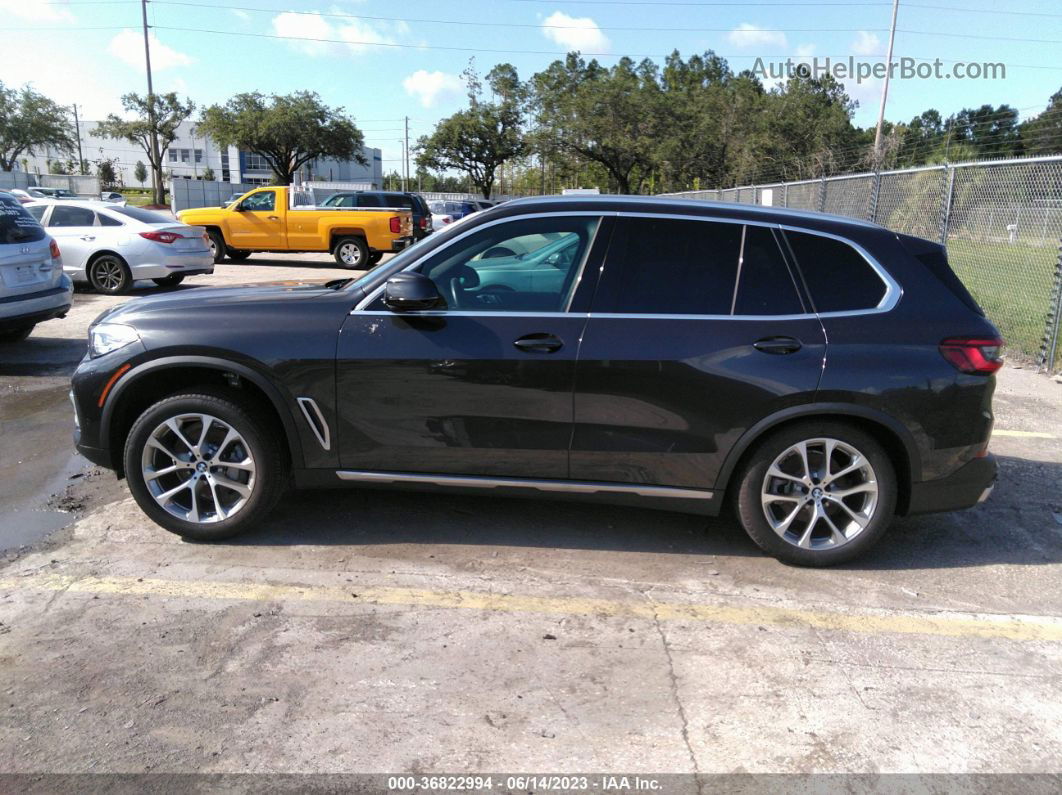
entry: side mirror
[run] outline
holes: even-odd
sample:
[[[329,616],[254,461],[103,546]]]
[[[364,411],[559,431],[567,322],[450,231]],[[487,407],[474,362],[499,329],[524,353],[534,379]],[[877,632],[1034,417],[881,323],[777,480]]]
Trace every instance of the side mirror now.
[[[383,302],[391,311],[400,312],[433,309],[441,303],[441,297],[434,282],[425,275],[414,272],[403,272],[390,277],[385,284]]]

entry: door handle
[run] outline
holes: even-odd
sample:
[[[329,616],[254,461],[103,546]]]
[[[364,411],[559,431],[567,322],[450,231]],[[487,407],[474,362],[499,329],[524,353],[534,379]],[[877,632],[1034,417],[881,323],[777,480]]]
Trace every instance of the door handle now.
[[[548,333],[536,333],[529,334],[514,341],[514,346],[522,351],[528,352],[551,353],[563,348],[563,342],[560,338]]]
[[[269,215],[271,216],[267,216],[267,219],[273,221],[280,221],[279,217],[274,215]]]
[[[83,235],[79,238],[84,241],[91,241],[95,240],[95,236],[87,235]]]
[[[794,353],[801,349],[802,343],[796,338],[785,336],[770,337],[763,338],[753,343],[753,347],[762,352],[777,355],[782,355]]]

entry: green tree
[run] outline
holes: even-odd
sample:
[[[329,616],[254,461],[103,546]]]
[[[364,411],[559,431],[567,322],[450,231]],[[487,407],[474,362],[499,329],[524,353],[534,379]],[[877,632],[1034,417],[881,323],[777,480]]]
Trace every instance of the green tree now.
[[[165,204],[162,158],[163,154],[177,137],[179,127],[194,111],[195,105],[192,101],[182,102],[174,92],[161,95],[152,94],[144,97],[134,93],[125,94],[121,99],[124,110],[133,117],[127,120],[112,113],[92,131],[97,136],[128,141],[141,147],[147,156],[152,172],[154,203]]]
[[[207,166],[203,171],[202,176],[203,180],[208,181],[215,181],[215,173],[211,167]]]
[[[71,153],[76,151],[75,131],[68,119],[66,109],[26,85],[20,89],[8,88],[0,81],[0,170],[13,171],[22,154],[37,154],[49,146],[61,153]]]
[[[1045,155],[1062,153],[1062,88],[1052,95],[1044,112],[1038,116],[1025,122],[1021,125],[1020,132],[1025,152],[1031,155]]]
[[[557,61],[532,78],[533,101],[538,129],[536,144],[539,151],[547,155],[568,154],[603,167],[618,193],[637,192],[657,162],[662,102],[658,70],[652,61],[644,60],[636,66],[630,58],[623,58],[609,70],[594,60],[586,62],[576,53],[569,53],[564,61]]]
[[[134,177],[140,184],[142,188],[147,178],[147,170],[145,164],[141,161],[138,160],[134,169]]]
[[[97,165],[97,174],[102,188],[108,189],[116,186],[119,181],[117,175],[117,171],[112,160],[108,159],[101,159]]]
[[[198,134],[212,138],[221,146],[234,145],[261,155],[269,164],[278,184],[291,184],[300,168],[311,161],[323,157],[367,163],[363,153],[364,135],[345,114],[343,108],[333,108],[323,104],[315,92],[301,91],[283,96],[266,96],[257,92],[237,94],[224,105],[213,105],[202,112],[197,127]]]
[[[455,170],[465,173],[486,199],[491,195],[497,170],[507,160],[521,156],[528,147],[523,131],[525,91],[519,80],[516,69],[507,63],[495,67],[485,78],[493,96],[490,101],[483,100],[481,83],[471,64],[465,72],[470,107],[440,121],[431,135],[421,137],[417,144],[416,164],[420,169]]]

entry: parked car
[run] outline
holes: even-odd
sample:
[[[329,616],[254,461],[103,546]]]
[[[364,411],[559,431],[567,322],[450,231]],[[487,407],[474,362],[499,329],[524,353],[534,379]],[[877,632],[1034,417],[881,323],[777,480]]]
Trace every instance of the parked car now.
[[[60,251],[55,241],[49,237],[35,218],[10,193],[0,192],[0,343],[9,343],[24,340],[31,334],[36,324],[67,314],[72,302],[73,288],[70,280],[63,272]]]
[[[359,278],[316,286],[231,288],[145,298],[114,309],[89,329],[90,353],[72,377],[81,453],[124,477],[141,509],[162,527],[191,539],[220,539],[257,526],[290,481],[303,486],[353,485],[586,498],[714,516],[731,504],[754,543],[786,562],[815,566],[839,563],[863,553],[882,536],[894,515],[966,508],[988,497],[997,471],[989,451],[994,374],[1001,365],[999,335],[948,266],[943,246],[852,219],[749,205],[623,197],[551,197],[508,202],[443,230]],[[500,284],[498,249],[539,251],[558,245],[557,274],[540,282],[522,275]]]
[[[224,208],[201,208],[185,210],[177,214],[180,221],[205,227],[216,263],[228,256],[233,261],[243,261],[255,251],[330,252],[341,267],[364,269],[379,261],[384,253],[400,251],[413,242],[411,213],[404,209],[366,207],[354,209],[305,205],[297,197],[300,191],[287,187],[264,187],[249,192],[237,203]]]
[[[455,201],[451,200],[441,201],[442,200],[429,203],[429,207],[432,213],[437,214],[448,214],[456,221],[480,211],[480,209],[473,201]]]
[[[25,204],[35,200],[26,190],[15,188],[6,190],[21,203]]]
[[[67,189],[36,186],[27,188],[27,192],[33,199],[52,199],[75,200],[79,199],[78,195]]]
[[[175,222],[157,213],[136,207],[121,206],[95,201],[48,200],[31,203],[26,208],[58,242],[63,254],[63,269],[74,282],[87,282],[97,293],[122,294],[128,291],[136,280],[150,279],[160,286],[172,287],[181,283],[187,276],[212,273],[215,267],[204,229]]]
[[[434,211],[431,211],[431,222],[433,229],[440,229],[454,222],[454,220],[452,216],[442,213],[438,213]]]
[[[126,206],[127,202],[126,198],[123,194],[113,191],[105,191],[101,193],[101,200],[108,203],[124,206]]]
[[[421,240],[431,234],[434,228],[432,214],[423,198],[415,193],[373,191],[338,192],[324,200],[320,206],[325,207],[360,207],[404,208],[411,210],[413,223],[413,236],[415,241]]]

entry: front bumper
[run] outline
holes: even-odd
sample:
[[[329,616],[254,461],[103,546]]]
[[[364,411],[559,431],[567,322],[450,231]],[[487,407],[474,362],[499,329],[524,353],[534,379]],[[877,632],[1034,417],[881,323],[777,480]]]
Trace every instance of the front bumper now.
[[[914,514],[958,510],[968,508],[986,500],[993,490],[997,476],[998,468],[995,457],[990,454],[984,457],[973,459],[946,477],[912,484],[907,515]]]

